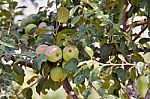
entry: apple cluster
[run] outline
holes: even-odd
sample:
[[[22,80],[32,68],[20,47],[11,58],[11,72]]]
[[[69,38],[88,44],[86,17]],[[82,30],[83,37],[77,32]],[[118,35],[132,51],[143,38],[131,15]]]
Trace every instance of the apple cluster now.
[[[79,52],[76,46],[72,45],[70,45],[66,46],[63,50],[58,46],[54,45],[49,46],[45,44],[41,44],[43,45],[39,45],[36,49],[36,52],[37,56],[42,55],[40,54],[45,54],[47,57],[48,61],[52,62],[56,62],[62,59],[62,57],[64,61],[62,63],[62,67],[58,67],[58,66],[51,69],[50,74],[52,80],[55,81],[62,81],[64,80],[66,75],[65,76],[64,69],[63,71],[64,65],[65,63],[73,58],[78,59]]]

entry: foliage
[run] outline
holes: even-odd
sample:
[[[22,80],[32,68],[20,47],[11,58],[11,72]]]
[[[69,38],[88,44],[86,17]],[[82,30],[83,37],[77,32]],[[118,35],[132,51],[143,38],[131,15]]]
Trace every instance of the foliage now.
[[[82,98],[87,99],[93,88],[99,96],[98,98],[114,98],[129,99],[132,97],[142,99],[149,96],[150,76],[150,65],[146,62],[140,52],[149,53],[150,19],[150,4],[149,0],[57,0],[57,2],[53,2],[48,1],[47,7],[41,7],[37,13],[29,16],[21,20],[19,20],[15,24],[14,19],[19,15],[23,15],[23,9],[27,8],[23,6],[18,7],[16,1],[10,0],[2,0],[0,3],[0,71],[0,95],[4,98],[8,97],[11,98],[18,98],[25,97],[28,99],[32,99],[32,86],[36,86],[36,90],[38,94],[47,94],[47,89],[58,90],[62,85],[70,98],[75,99]],[[55,62],[51,62],[45,54],[37,55],[36,52],[36,48],[43,44],[50,46],[53,45],[59,46],[62,51],[68,45],[75,45],[79,51],[78,59],[73,58],[67,62],[62,58]],[[32,69],[36,75],[27,81],[28,87],[22,90],[21,93],[15,87],[13,83],[17,82],[21,87],[24,82],[24,75],[25,77],[24,67],[28,67]],[[50,74],[51,70],[56,67],[61,67],[64,71],[66,78],[62,81],[53,81]],[[57,5],[55,11],[50,12],[48,8],[51,8],[54,3]],[[133,29],[138,26],[140,26],[141,31],[138,33],[134,33]],[[148,29],[148,37],[146,38],[141,36],[146,29]],[[142,16],[143,19],[136,21],[133,20],[138,16]],[[5,63],[9,61],[13,61],[10,65]],[[70,82],[76,85],[72,88]],[[95,87],[95,83],[99,85],[99,87]],[[71,94],[70,92],[74,92],[76,94]]]

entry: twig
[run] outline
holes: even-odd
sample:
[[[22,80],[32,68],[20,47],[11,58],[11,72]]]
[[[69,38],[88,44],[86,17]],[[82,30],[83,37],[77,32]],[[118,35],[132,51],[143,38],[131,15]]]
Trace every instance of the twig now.
[[[133,40],[134,43],[141,35],[148,27],[148,25],[146,25],[138,34]]]
[[[24,54],[20,53],[22,54],[10,53],[0,53],[0,56],[9,55],[21,56],[25,56],[30,58],[32,57],[25,54]]]
[[[96,64],[99,64],[101,66],[123,66],[127,65],[128,66],[133,66],[137,64],[126,63],[124,65],[123,63],[121,64],[109,63],[105,63],[107,64],[101,63],[96,61]],[[94,61],[93,62],[94,64]]]
[[[68,79],[66,78],[63,83],[63,87],[68,95],[70,99],[80,99],[78,97],[73,90],[70,84],[69,83]]]

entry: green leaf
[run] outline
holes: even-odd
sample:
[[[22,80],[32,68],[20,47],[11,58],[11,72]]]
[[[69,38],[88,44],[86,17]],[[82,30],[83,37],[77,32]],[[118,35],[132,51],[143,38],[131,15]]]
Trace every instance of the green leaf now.
[[[37,84],[36,88],[36,92],[40,95],[40,92],[43,90],[46,79],[45,78],[41,78]]]
[[[81,16],[76,16],[71,19],[71,24],[75,25],[79,20],[80,20]]]
[[[74,29],[65,29],[61,30],[58,34],[58,35],[61,34],[66,34],[67,36],[71,36],[72,37],[76,35],[77,35],[77,31]]]
[[[114,95],[119,96],[119,91],[121,87],[119,83],[117,83],[113,84],[113,85],[109,87],[108,92],[110,94]]]
[[[6,46],[11,48],[15,48],[15,47],[8,43],[4,42],[1,40],[0,41],[0,45]]]
[[[84,49],[88,55],[92,58],[94,54],[93,50],[89,47],[87,45]]]
[[[130,74],[130,78],[133,80],[134,80],[138,77],[137,70],[136,68],[131,68]]]
[[[77,67],[78,61],[77,60],[73,58],[74,59],[72,59],[64,65],[64,70],[66,74],[72,75],[78,70]]]
[[[17,65],[14,65],[13,68],[14,72],[18,74],[19,75],[25,75],[24,72],[24,70],[22,69],[23,68]]]
[[[10,65],[3,65],[3,68],[5,72],[10,73],[12,72],[11,67]]]
[[[14,65],[13,70],[13,72],[17,80],[18,84],[22,85],[24,81],[24,75],[25,77],[24,70],[22,69],[23,68],[17,65]]]
[[[118,76],[118,78],[120,78],[122,82],[125,82],[127,79],[128,78],[125,70],[121,68],[117,68],[116,72]]]
[[[27,83],[28,84],[32,83],[34,81],[36,81],[34,80],[40,76],[34,76],[28,80]]]
[[[91,87],[87,87],[84,91],[83,93],[84,99],[88,99],[88,97],[91,93],[92,92],[92,88]]]
[[[46,55],[40,55],[39,57],[33,60],[33,69],[37,72],[39,72],[41,68],[42,63],[46,61],[47,61],[47,59]]]
[[[146,43],[150,41],[150,38],[143,38],[139,40],[139,43],[142,44]]]
[[[64,7],[59,7],[61,8],[58,8],[57,16],[58,22],[62,23],[66,23],[69,18],[69,10],[68,9]]]
[[[57,82],[53,81],[50,77],[45,83],[45,88],[48,89],[50,88],[54,91],[58,90],[61,86],[62,86],[63,82]]]
[[[77,85],[78,85],[84,82],[86,77],[88,79],[90,75],[90,70],[91,69],[87,68],[83,70],[82,70],[74,77],[73,82],[74,83]]]
[[[98,90],[100,96],[103,97],[104,97],[106,93],[105,89],[101,88]]]
[[[137,90],[141,98],[144,98],[147,92],[148,88],[148,77],[144,76],[140,76],[136,81],[136,84]]]
[[[80,6],[78,5],[76,6],[74,6],[70,11],[69,16],[71,16],[72,18],[73,15]]]
[[[24,89],[23,89],[22,93],[25,98],[26,96],[26,99],[32,99],[33,92],[31,88],[26,88]]]
[[[140,62],[144,62],[144,58],[139,54],[137,53],[133,53],[133,59],[135,59],[135,61]]]
[[[111,54],[112,48],[113,47],[109,44],[105,44],[101,46],[100,51],[100,55],[101,59],[105,61],[105,59],[106,61]]]

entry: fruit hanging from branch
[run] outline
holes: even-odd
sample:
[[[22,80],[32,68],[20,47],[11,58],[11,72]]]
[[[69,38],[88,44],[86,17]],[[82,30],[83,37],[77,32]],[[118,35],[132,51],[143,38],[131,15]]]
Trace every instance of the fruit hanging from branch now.
[[[79,53],[79,52],[76,46],[72,45],[70,45],[66,46],[63,50],[63,59],[66,61],[68,61],[73,58],[78,59]]]
[[[62,52],[61,48],[55,45],[50,45],[52,46],[48,46],[45,50],[45,55],[47,56],[48,60],[52,62],[56,62],[60,60],[61,58],[62,60]]]

